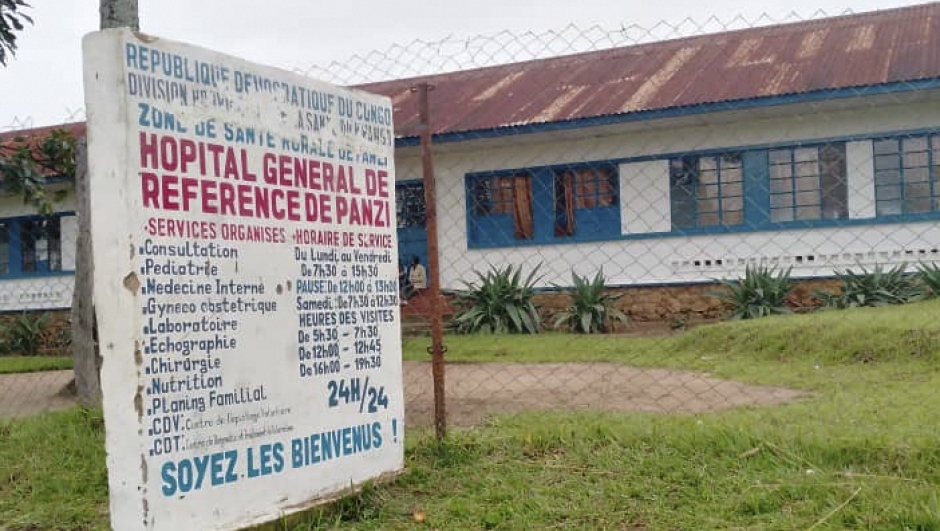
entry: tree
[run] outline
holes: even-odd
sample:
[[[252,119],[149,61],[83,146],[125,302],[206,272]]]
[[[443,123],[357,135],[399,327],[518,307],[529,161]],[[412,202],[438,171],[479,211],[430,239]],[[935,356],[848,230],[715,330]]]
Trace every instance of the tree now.
[[[33,19],[23,11],[32,7],[24,0],[0,0],[0,65],[7,66],[8,60],[14,56],[17,49],[17,43],[18,33],[24,30],[27,24],[33,24]],[[135,30],[139,29],[138,6],[138,0],[100,0],[100,10],[101,29],[126,26]]]
[[[139,30],[138,0],[100,0],[100,23],[101,29],[127,27],[135,30]]]
[[[72,311],[72,345],[75,375],[75,386],[78,402],[87,405],[96,405],[101,403],[101,392],[100,371],[102,362],[97,343],[97,325],[93,300],[93,278],[94,264],[92,255],[90,198],[88,188],[86,147],[83,141],[78,147],[77,167],[75,173],[76,207],[79,225],[76,241],[76,257]],[[100,0],[99,8],[101,29],[128,27],[135,30],[139,29],[138,0]]]
[[[101,403],[101,392],[100,371],[102,362],[97,343],[97,325],[93,300],[93,275],[94,267],[92,248],[88,183],[86,147],[83,141],[78,147],[77,165],[75,175],[76,205],[79,216],[79,227],[76,244],[76,263],[73,294],[72,315],[72,345],[75,370],[75,386],[78,402],[87,405],[95,405]],[[100,0],[99,12],[101,29],[128,27],[135,30],[139,29],[138,0]]]
[[[53,202],[63,200],[68,190],[60,190],[50,194],[49,177],[70,181],[74,178],[76,159],[76,145],[74,136],[66,130],[57,129],[40,138],[15,137],[10,141],[0,145],[0,175],[2,175],[2,189],[13,195],[22,197],[25,204],[33,206],[39,214],[48,215],[54,212]]]
[[[76,267],[72,311],[72,346],[75,363],[75,378],[73,382],[79,401],[87,406],[100,403],[100,376],[101,359],[97,352],[96,327],[92,297],[92,270],[87,181],[87,164],[84,142],[78,143],[71,134],[63,130],[55,130],[39,137],[16,137],[0,145],[0,186],[8,192],[22,197],[25,203],[34,206],[40,214],[50,214],[54,211],[53,202],[62,199],[67,192],[50,192],[49,178],[54,177],[67,180],[75,189],[80,226],[76,244]],[[22,11],[31,7],[25,0],[0,0],[0,65],[5,66],[16,50],[16,34],[34,21]],[[128,27],[139,29],[138,0],[100,0],[101,28]]]
[[[0,0],[0,65],[6,66],[9,58],[15,55],[17,47],[17,33],[24,29],[26,24],[33,24],[33,19],[22,11],[31,7],[23,0]]]

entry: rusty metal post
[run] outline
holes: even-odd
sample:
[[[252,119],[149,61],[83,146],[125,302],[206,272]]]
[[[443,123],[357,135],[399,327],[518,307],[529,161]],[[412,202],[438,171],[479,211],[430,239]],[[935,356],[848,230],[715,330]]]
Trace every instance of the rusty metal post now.
[[[429,351],[432,357],[432,369],[434,400],[434,410],[435,432],[438,439],[442,440],[446,435],[446,418],[444,382],[445,378],[443,334],[443,303],[440,284],[440,272],[435,182],[432,152],[429,103],[429,92],[432,88],[426,83],[422,83],[417,86],[420,124],[419,126],[422,150],[423,174],[423,182],[426,202],[426,228],[427,232],[429,289],[432,303],[431,310],[431,333],[432,343]]]

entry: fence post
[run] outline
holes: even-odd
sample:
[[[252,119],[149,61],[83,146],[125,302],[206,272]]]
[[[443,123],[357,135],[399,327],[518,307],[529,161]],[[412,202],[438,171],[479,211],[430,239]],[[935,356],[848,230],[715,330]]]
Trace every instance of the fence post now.
[[[431,309],[431,347],[434,402],[434,420],[436,437],[441,441],[446,435],[445,377],[443,335],[443,309],[440,280],[435,179],[434,175],[430,125],[429,92],[432,88],[426,83],[421,83],[416,88],[419,98],[420,129],[422,152],[423,174],[423,183],[425,192],[429,285],[432,304]]]
[[[88,181],[87,146],[85,139],[81,139],[76,146],[75,193],[78,218],[78,232],[76,246],[71,328],[75,383],[77,398],[80,404],[91,406],[100,404],[101,398],[100,371],[101,361],[97,348],[95,337],[96,327],[93,300],[93,265],[91,247]]]

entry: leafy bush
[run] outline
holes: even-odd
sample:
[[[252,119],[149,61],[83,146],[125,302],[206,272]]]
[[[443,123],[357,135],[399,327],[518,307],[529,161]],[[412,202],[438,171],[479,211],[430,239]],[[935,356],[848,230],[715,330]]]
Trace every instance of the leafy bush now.
[[[867,270],[864,266],[860,266],[860,271],[856,272],[847,269],[843,272],[835,272],[841,283],[839,294],[820,292],[815,295],[823,302],[825,307],[842,309],[847,308],[860,307],[884,306],[911,302],[924,297],[924,291],[918,284],[915,275],[909,274],[905,271],[906,266],[902,264],[886,271],[882,266],[876,265],[872,271]]]
[[[67,349],[71,347],[72,343],[72,332],[71,327],[65,327],[60,330],[57,336],[56,342],[59,349]]]
[[[921,264],[918,269],[917,275],[925,292],[925,295],[931,297],[936,297],[940,296],[940,268],[935,264],[931,263],[929,264]]]
[[[35,207],[39,214],[46,215],[52,214],[54,210],[54,203],[63,200],[69,193],[65,190],[51,191],[47,183],[50,174],[62,176],[74,176],[76,141],[73,134],[61,129],[56,129],[48,135],[44,135],[45,139],[36,145],[25,136],[15,136],[0,154],[0,173],[3,177],[3,187],[7,192],[23,198],[24,202]]]
[[[537,333],[541,325],[541,318],[532,300],[537,277],[538,266],[523,280],[521,267],[517,269],[510,265],[503,269],[493,267],[486,273],[477,273],[479,284],[464,283],[468,289],[457,294],[456,303],[461,309],[454,318],[454,326],[458,333]]]
[[[36,317],[25,312],[0,330],[0,336],[2,336],[2,351],[6,353],[30,356],[39,354],[42,344],[44,334],[48,324],[49,318],[48,314],[42,314]]]
[[[768,268],[764,266],[746,266],[745,277],[733,280],[722,280],[721,284],[727,289],[723,292],[713,293],[712,296],[719,298],[729,303],[732,308],[731,319],[753,319],[773,315],[791,313],[786,306],[786,300],[792,291],[793,287],[790,281],[790,268],[778,272],[775,267]]]
[[[612,331],[616,322],[627,323],[627,316],[613,305],[622,296],[605,294],[606,285],[603,270],[600,270],[591,281],[588,277],[582,277],[572,272],[573,287],[566,290],[571,299],[571,305],[565,310],[558,312],[555,316],[555,327],[564,326],[573,332],[589,334],[599,332],[603,333]]]

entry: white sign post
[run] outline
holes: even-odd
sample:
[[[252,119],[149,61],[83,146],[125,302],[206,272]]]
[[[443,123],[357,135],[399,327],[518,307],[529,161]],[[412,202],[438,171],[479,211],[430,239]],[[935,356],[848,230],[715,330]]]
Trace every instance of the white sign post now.
[[[395,474],[403,468],[403,404],[397,275],[392,112],[389,98],[341,88],[191,46],[117,29],[87,35],[84,44],[95,298],[101,355],[112,524],[115,530],[235,529],[273,519],[334,497],[367,480]]]

